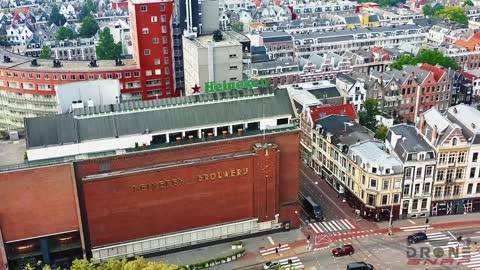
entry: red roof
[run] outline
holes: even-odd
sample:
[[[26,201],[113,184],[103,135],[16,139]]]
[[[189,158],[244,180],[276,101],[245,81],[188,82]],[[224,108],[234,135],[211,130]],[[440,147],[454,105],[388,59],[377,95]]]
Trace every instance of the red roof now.
[[[442,68],[428,64],[423,64],[419,67],[424,70],[431,71],[434,75],[434,79],[438,82],[442,77],[445,73],[445,72]]]
[[[476,76],[465,71],[461,71],[460,73],[464,75],[465,78],[471,81],[475,80],[476,78]]]
[[[311,117],[313,122],[315,122],[320,119],[330,115],[343,115],[348,117],[353,121],[357,120],[357,115],[355,110],[353,104],[341,104],[343,105],[331,106],[327,106],[312,108],[310,110]]]

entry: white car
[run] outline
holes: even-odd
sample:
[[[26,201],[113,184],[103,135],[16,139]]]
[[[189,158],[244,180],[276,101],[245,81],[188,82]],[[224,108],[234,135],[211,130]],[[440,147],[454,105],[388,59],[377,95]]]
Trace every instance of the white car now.
[[[266,270],[275,269],[279,269],[280,267],[281,266],[279,261],[269,261],[264,264],[264,268],[262,269]]]

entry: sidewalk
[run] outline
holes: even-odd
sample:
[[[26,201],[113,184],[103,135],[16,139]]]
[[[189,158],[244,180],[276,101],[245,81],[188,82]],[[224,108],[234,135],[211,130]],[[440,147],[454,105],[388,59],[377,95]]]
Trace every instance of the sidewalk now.
[[[473,221],[473,222],[478,221],[480,222],[480,211],[475,213],[470,213],[462,215],[433,216],[428,217],[429,221],[428,225],[433,226],[436,224],[462,223]],[[411,219],[393,220],[393,228],[408,227],[422,225],[427,225],[425,222],[427,218],[420,218],[416,219]],[[382,228],[385,229],[389,227],[389,221],[385,221],[383,222],[377,222],[378,228]]]

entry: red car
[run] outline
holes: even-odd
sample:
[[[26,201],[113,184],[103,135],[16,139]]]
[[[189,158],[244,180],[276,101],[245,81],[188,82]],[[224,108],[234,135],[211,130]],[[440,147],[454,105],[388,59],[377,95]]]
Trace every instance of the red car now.
[[[349,255],[353,254],[354,253],[354,249],[352,245],[350,244],[346,244],[332,250],[332,255],[336,257],[340,256]]]

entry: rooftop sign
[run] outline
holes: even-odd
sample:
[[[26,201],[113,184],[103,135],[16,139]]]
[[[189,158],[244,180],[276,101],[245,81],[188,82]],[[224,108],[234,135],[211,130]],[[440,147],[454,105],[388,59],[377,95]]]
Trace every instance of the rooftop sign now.
[[[266,87],[270,86],[270,81],[267,79],[262,79],[258,80],[252,80],[232,81],[228,82],[223,80],[223,83],[211,82],[206,82],[204,86],[205,93],[210,93],[228,91],[257,88],[258,87]],[[194,93],[200,93],[200,87],[196,85],[192,88]]]

